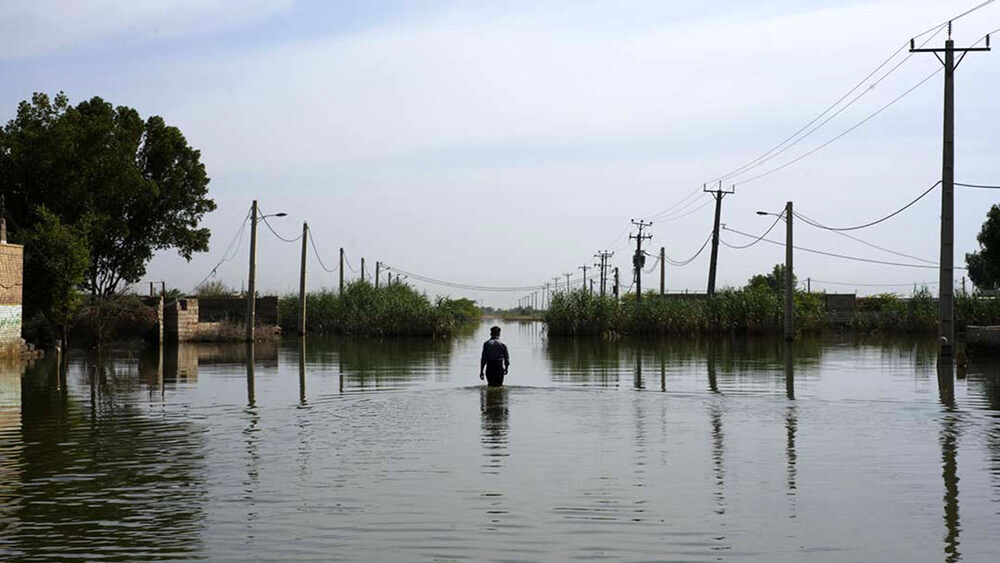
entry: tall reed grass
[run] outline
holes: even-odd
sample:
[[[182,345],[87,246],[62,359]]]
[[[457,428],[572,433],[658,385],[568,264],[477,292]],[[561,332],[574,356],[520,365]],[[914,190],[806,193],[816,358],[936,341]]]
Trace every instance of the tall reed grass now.
[[[440,298],[432,302],[426,295],[405,284],[395,283],[376,288],[368,282],[356,281],[346,285],[342,295],[326,289],[306,295],[306,328],[309,333],[343,334],[371,336],[438,336],[455,334],[466,324],[478,318],[479,310],[472,301],[465,299],[456,300]],[[299,295],[284,295],[279,302],[279,323],[285,333],[293,333],[297,329],[299,316]]]

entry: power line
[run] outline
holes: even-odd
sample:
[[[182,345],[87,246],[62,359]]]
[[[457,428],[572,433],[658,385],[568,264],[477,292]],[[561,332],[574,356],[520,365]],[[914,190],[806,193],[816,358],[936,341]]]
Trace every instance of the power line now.
[[[358,273],[358,270],[354,268],[351,264],[346,252],[344,252],[344,262],[352,273]]]
[[[837,135],[809,151],[791,160],[746,180],[739,182],[739,185],[744,185],[763,178],[790,166],[808,157],[852,132],[887,109],[931,79],[944,69],[939,68],[934,71],[898,96],[887,103],[863,119]]]
[[[733,245],[720,240],[726,246],[733,249],[745,249],[754,246],[766,237],[781,220],[785,214],[784,210],[779,214],[777,215],[775,220],[767,230],[753,241],[744,245]],[[727,227],[723,225],[721,227],[724,231]]]
[[[664,256],[667,263],[673,266],[678,267],[682,267],[687,265],[694,261],[705,249],[712,238],[711,232],[708,237],[696,253],[688,259],[680,261],[670,259],[669,257]]]
[[[329,268],[325,265],[316,247],[314,238],[310,229],[309,234],[309,241],[311,245],[317,260],[324,271],[330,273],[336,272],[339,267]]]
[[[941,181],[937,181],[930,187],[914,199],[902,207],[891,213],[879,219],[860,225],[849,227],[829,227],[806,217],[797,212],[793,212],[794,216],[798,217],[808,224],[815,227],[832,231],[849,231],[863,229],[883,222],[893,217],[906,210],[928,194],[935,188],[941,184]]]
[[[301,233],[297,236],[290,239],[283,237],[279,234],[274,229],[267,220],[267,217],[264,215],[262,213],[260,219],[277,238],[287,243],[291,243],[296,242],[301,239],[303,235]]]
[[[970,188],[987,189],[1000,189],[1000,185],[991,185],[973,184],[954,182],[954,185],[964,187]]]
[[[822,280],[815,278],[809,278],[812,283],[817,283],[825,285],[853,286],[864,287],[908,287],[916,285],[919,286],[926,286],[939,284],[937,281],[916,282],[904,283],[866,283],[842,282]]]
[[[935,262],[919,257],[900,252],[880,246],[844,232],[838,231],[830,231],[835,234],[861,243],[875,249],[880,250],[895,255],[931,264],[936,264]],[[793,215],[801,219],[811,226],[815,226],[815,222],[810,222],[802,215],[794,211]]]
[[[233,259],[239,251],[246,228],[251,212],[249,209],[240,227],[234,237],[230,242],[225,251],[222,258],[198,284],[194,286],[193,290],[196,291],[213,276],[217,273],[217,269],[224,263]],[[233,248],[234,244],[237,245],[234,251]],[[231,256],[230,254],[231,249],[233,251]]]
[[[484,286],[455,282],[451,282],[417,274],[383,263],[383,267],[405,275],[413,279],[436,285],[458,289],[464,289],[474,291],[501,292],[515,292],[539,290],[545,287],[544,285],[523,286],[511,286],[507,287],[495,286]]]
[[[868,263],[884,265],[930,269],[937,269],[938,265],[910,264],[906,263],[892,262],[858,257],[829,252],[803,247],[793,245],[793,249],[815,254],[845,259]],[[740,235],[752,238],[756,238],[755,236],[729,227],[724,227],[724,230],[730,231]],[[765,238],[761,238],[762,241],[779,246],[785,246],[785,242],[780,242]],[[968,268],[956,267],[956,269],[966,269]],[[727,243],[726,245],[735,248]]]

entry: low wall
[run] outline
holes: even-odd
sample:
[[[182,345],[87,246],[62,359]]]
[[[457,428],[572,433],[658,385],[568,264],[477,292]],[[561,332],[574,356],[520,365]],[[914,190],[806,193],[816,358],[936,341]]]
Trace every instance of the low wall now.
[[[198,321],[203,322],[217,322],[225,320],[241,323],[245,321],[247,306],[247,300],[242,297],[208,297],[198,298],[199,306]],[[266,325],[278,325],[278,296],[263,296],[256,299],[255,314],[257,324]]]

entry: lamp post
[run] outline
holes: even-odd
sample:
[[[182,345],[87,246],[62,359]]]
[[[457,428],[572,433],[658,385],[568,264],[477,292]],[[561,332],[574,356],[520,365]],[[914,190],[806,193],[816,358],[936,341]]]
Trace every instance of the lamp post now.
[[[256,229],[258,221],[263,220],[269,217],[284,217],[288,215],[282,212],[264,216],[259,216],[257,200],[253,200],[251,214],[251,235],[249,257],[249,268],[248,283],[246,325],[246,342],[253,342],[255,335],[255,307],[256,293],[255,289],[256,267]]]
[[[779,214],[762,211],[757,211],[757,215],[770,215],[785,219],[786,225],[785,281],[784,302],[784,336],[787,341],[794,341],[794,285],[793,262],[793,206],[792,201],[787,201],[784,212]]]

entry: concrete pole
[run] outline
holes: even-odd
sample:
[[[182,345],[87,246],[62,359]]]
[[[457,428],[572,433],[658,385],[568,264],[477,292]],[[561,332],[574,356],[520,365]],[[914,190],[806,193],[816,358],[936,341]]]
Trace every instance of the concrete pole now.
[[[784,335],[787,341],[794,341],[794,284],[793,261],[793,203],[789,200],[786,204],[785,216],[786,224],[786,247],[785,270]]]
[[[365,259],[366,258],[362,257],[360,262],[361,268],[361,281],[365,281]]]
[[[253,200],[251,214],[251,226],[249,260],[249,269],[247,299],[246,328],[245,341],[253,343],[255,336],[255,293],[257,229],[258,215],[258,207],[257,200]],[[250,372],[252,375],[252,367],[249,367]]]
[[[343,294],[344,290],[344,249],[341,247],[339,251],[339,294]]]
[[[715,292],[718,254],[719,236],[721,213],[721,204],[723,197],[721,189],[715,193],[715,203],[714,225],[712,235],[712,243],[708,284],[707,291],[708,296],[713,296]]]
[[[661,296],[665,295],[665,267],[666,263],[665,258],[665,247],[661,247],[660,252],[660,294]]]
[[[614,271],[614,283],[613,287],[614,291],[614,296],[616,300],[619,298],[619,268],[615,266]]]
[[[306,287],[307,265],[307,252],[309,231],[307,222],[303,222],[302,246],[301,251],[299,300],[299,322],[298,333],[300,337],[306,335]]]
[[[939,284],[939,332],[940,354],[949,355],[953,352],[954,334],[954,286],[953,271],[954,247],[954,43],[950,36],[949,27],[949,37],[945,44],[944,63],[944,105],[941,218]]]
[[[381,264],[380,260],[376,262],[375,275],[375,289],[379,288],[380,284]]]

